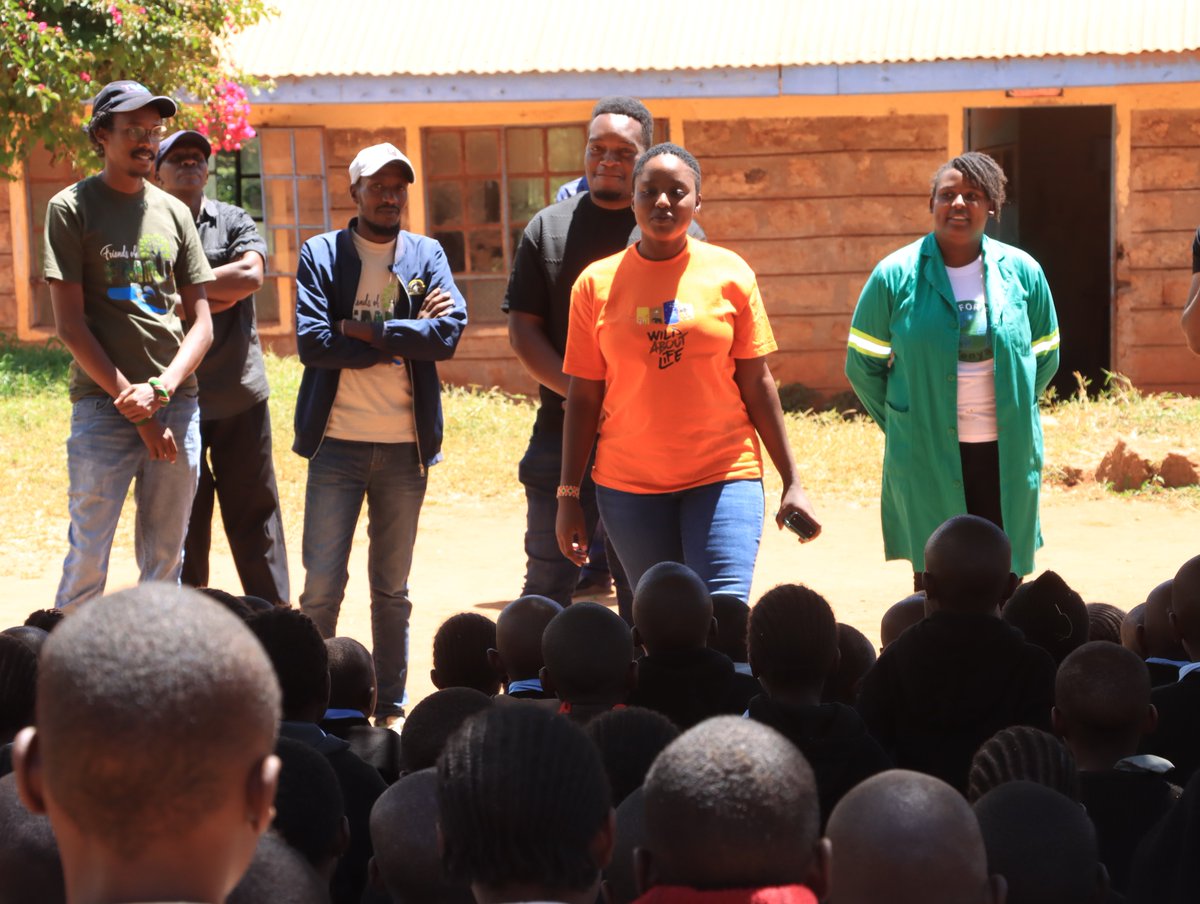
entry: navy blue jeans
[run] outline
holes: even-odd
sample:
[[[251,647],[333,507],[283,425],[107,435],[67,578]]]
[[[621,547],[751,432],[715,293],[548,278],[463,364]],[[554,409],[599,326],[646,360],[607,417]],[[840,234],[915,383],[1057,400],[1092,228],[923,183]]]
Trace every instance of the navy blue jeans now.
[[[568,607],[579,579],[580,568],[561,554],[555,529],[558,505],[556,494],[560,479],[562,447],[562,433],[542,431],[535,428],[519,467],[519,478],[525,489],[527,504],[527,521],[524,545],[527,563],[522,595],[540,594]],[[632,617],[632,590],[611,543],[607,541],[608,563],[617,593],[618,611],[629,622]],[[590,476],[592,462],[589,458],[581,486],[581,499],[589,538],[594,535],[600,516],[596,503],[595,486]]]
[[[765,504],[761,480],[730,480],[665,494],[642,494],[620,491],[601,486],[596,488],[596,497],[611,541],[634,588],[647,569],[663,561],[681,562],[693,570],[705,581],[710,593],[726,593],[749,603],[753,573],[764,522]]]
[[[325,639],[334,636],[347,581],[351,546],[364,498],[368,508],[368,569],[372,631],[372,648],[378,690],[377,717],[399,713],[404,705],[411,608],[408,583],[420,512],[428,478],[419,466],[415,443],[381,444],[326,438],[309,463],[302,545],[305,585],[299,601],[301,610],[311,617]]]

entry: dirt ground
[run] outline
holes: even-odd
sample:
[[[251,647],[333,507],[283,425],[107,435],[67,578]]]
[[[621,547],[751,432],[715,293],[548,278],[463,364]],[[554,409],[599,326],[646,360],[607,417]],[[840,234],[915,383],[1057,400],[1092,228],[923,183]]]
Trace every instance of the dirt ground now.
[[[1147,591],[1200,551],[1200,513],[1152,501],[1114,497],[1104,500],[1080,500],[1060,492],[1048,494],[1043,507],[1043,531],[1047,544],[1037,558],[1038,570],[1056,570],[1089,601],[1109,602],[1126,609],[1145,599]],[[445,503],[430,497],[423,512],[410,586],[414,603],[409,688],[413,703],[433,691],[429,678],[432,636],[438,624],[453,613],[473,609],[495,617],[499,609],[520,591],[524,565],[522,547],[524,509],[520,503],[476,505]],[[825,532],[815,543],[800,547],[791,535],[768,526],[758,558],[754,597],[780,582],[801,580],[829,598],[839,620],[853,624],[878,643],[879,617],[890,604],[911,591],[911,572],[906,562],[883,562],[878,506],[817,501]],[[59,574],[57,561],[39,579],[25,580],[6,576],[0,566],[0,627],[21,623],[30,610],[51,605]],[[339,631],[370,644],[370,633],[366,575],[365,518],[356,537]],[[130,551],[114,549],[109,587],[110,591],[135,584],[136,574]],[[228,554],[214,548],[211,583],[237,592],[240,586]],[[292,593],[297,598],[304,579],[299,557],[299,536],[290,540]]]

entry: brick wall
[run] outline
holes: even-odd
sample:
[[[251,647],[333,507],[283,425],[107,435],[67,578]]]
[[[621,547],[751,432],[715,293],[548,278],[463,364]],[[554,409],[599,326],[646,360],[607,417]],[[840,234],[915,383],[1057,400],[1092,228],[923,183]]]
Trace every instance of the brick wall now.
[[[793,118],[685,122],[686,145],[700,160],[703,173],[701,222],[712,241],[737,251],[755,269],[781,352],[772,357],[772,371],[782,383],[798,382],[827,395],[848,389],[843,373],[845,343],[854,306],[868,274],[883,256],[928,231],[930,223],[927,202],[930,176],[947,157],[947,118],[932,116]]]
[[[16,335],[18,317],[13,266],[13,248],[9,185],[5,182],[0,181],[0,332]]]
[[[1139,388],[1148,391],[1200,392],[1200,366],[1184,345],[1179,320],[1190,282],[1192,240],[1200,220],[1200,110],[1142,111],[1132,112],[1130,195],[1117,256],[1116,332],[1114,354],[1115,369],[1129,376]]]

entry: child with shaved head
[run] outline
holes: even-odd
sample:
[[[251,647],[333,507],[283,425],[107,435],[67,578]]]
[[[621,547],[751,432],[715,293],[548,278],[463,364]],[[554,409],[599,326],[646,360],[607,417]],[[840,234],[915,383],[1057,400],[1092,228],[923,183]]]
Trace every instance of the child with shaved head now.
[[[1004,904],[1005,882],[998,876],[989,876],[986,851],[977,821],[963,797],[946,783],[930,776],[905,770],[890,770],[864,781],[843,798],[830,817],[828,831],[835,867],[829,904]]]
[[[444,872],[438,840],[437,772],[430,768],[406,776],[386,791],[375,804],[371,814],[370,829],[375,852],[370,868],[371,885],[386,892],[392,904],[473,904],[474,899],[469,882],[449,879]]]
[[[1181,790],[1165,779],[1172,763],[1154,756],[1135,756],[1142,736],[1154,730],[1158,715],[1151,703],[1150,679],[1144,663],[1132,652],[1109,642],[1091,642],[1070,653],[1057,672],[1053,726],[1074,754],[1080,768],[1080,797],[1097,830],[1102,861],[1106,864],[1114,887],[1124,892],[1136,846],[1180,796]]]
[[[717,630],[711,599],[705,582],[685,564],[664,561],[649,568],[639,580],[633,596],[633,642],[646,652],[639,662],[638,686],[630,696],[629,704],[656,710],[684,730],[714,715],[743,713],[750,699],[761,691],[756,679],[737,672],[731,658],[706,646]]]
[[[1076,802],[1045,786],[1028,781],[1013,781],[993,789],[974,804],[974,811],[986,846],[988,869],[1004,877],[1007,885],[1007,904],[1102,904],[1110,900],[1108,876],[1100,860],[1095,831],[1085,811]]]
[[[374,710],[377,700],[377,683],[372,654],[360,642],[348,637],[333,637],[325,640],[330,683],[328,707],[319,723],[322,731],[347,741],[352,752],[365,762],[375,767],[385,782],[391,784],[398,779],[402,769],[399,734],[387,728],[371,725],[368,717]]]
[[[870,736],[855,709],[840,703],[821,703],[823,688],[838,658],[837,625],[832,609],[821,595],[803,585],[784,584],[767,591],[751,611],[747,640],[751,665],[765,692],[749,701],[748,717],[773,727],[794,743],[803,752],[815,775],[820,797],[822,823],[841,797],[860,781],[892,766],[879,744]]]
[[[26,728],[17,736],[14,763],[22,798],[31,811],[48,815],[59,843],[68,900],[72,904],[113,904],[131,901],[223,902],[251,862],[259,836],[269,827],[279,763],[273,752],[280,713],[280,690],[268,657],[244,624],[218,604],[193,591],[163,584],[148,583],[78,607],[50,636],[40,656],[36,728]]]
[[[661,753],[650,770],[643,789],[646,843],[635,855],[642,904],[769,901],[773,904],[814,904],[826,893],[830,868],[828,843],[820,838],[818,794],[812,772],[800,751],[778,732],[759,723],[735,717],[719,717],[707,721],[682,734]]]
[[[542,699],[553,698],[553,694],[545,691],[541,683],[540,671],[544,664],[542,652],[542,636],[551,619],[561,611],[563,607],[547,597],[536,595],[527,595],[510,602],[501,612],[496,623],[496,646],[488,651],[488,660],[496,674],[504,681],[505,694],[516,699]]]
[[[1176,767],[1171,779],[1181,785],[1185,784],[1200,766],[1200,694],[1200,555],[1185,563],[1175,575],[1171,586],[1169,621],[1189,661],[1179,670],[1176,682],[1155,688],[1151,698],[1159,716],[1155,732],[1144,737],[1142,752],[1155,754],[1171,761]],[[1148,604],[1147,625],[1151,622]]]
[[[886,610],[881,620],[880,632],[881,648],[885,649],[908,628],[922,620],[926,614],[926,595],[924,591],[919,591],[895,603]]]
[[[551,620],[543,633],[542,648],[545,665],[541,672],[542,683],[546,690],[554,692],[558,702],[543,701],[575,722],[585,723],[595,716],[625,704],[638,679],[638,665],[635,661],[631,631],[625,621],[606,607],[595,603],[581,602],[564,609]]]
[[[474,612],[462,612],[451,616],[440,625],[434,635],[432,655],[433,665],[430,674],[431,683],[437,688],[468,687],[490,696],[499,692],[501,682],[491,665],[489,651],[496,646],[496,623],[484,615]]]
[[[1156,687],[1176,683],[1179,679],[1179,670],[1189,664],[1189,658],[1180,641],[1171,622],[1173,578],[1159,584],[1151,590],[1142,606],[1141,619],[1135,630],[1137,652],[1144,657],[1150,672],[1152,686]]]
[[[0,904],[62,904],[66,901],[61,861],[51,825],[45,816],[30,813],[19,800],[15,777],[11,774],[0,777]]]
[[[1002,728],[1022,723],[1048,729],[1056,665],[1047,652],[1025,641],[1020,631],[1000,619],[1000,606],[1016,587],[1017,577],[1011,573],[1011,548],[1007,537],[994,523],[973,515],[951,517],[935,531],[926,544],[924,581],[929,615],[888,645],[863,683],[857,707],[871,733],[898,766],[932,774],[965,792],[972,757],[981,744]]]

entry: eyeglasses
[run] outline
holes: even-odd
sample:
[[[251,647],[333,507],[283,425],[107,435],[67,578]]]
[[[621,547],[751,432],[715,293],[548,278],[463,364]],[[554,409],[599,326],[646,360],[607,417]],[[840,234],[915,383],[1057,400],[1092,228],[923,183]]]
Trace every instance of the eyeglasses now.
[[[169,131],[165,125],[160,125],[151,128],[133,127],[127,127],[119,132],[129,140],[134,143],[148,142],[153,143],[159,143],[165,138]]]

